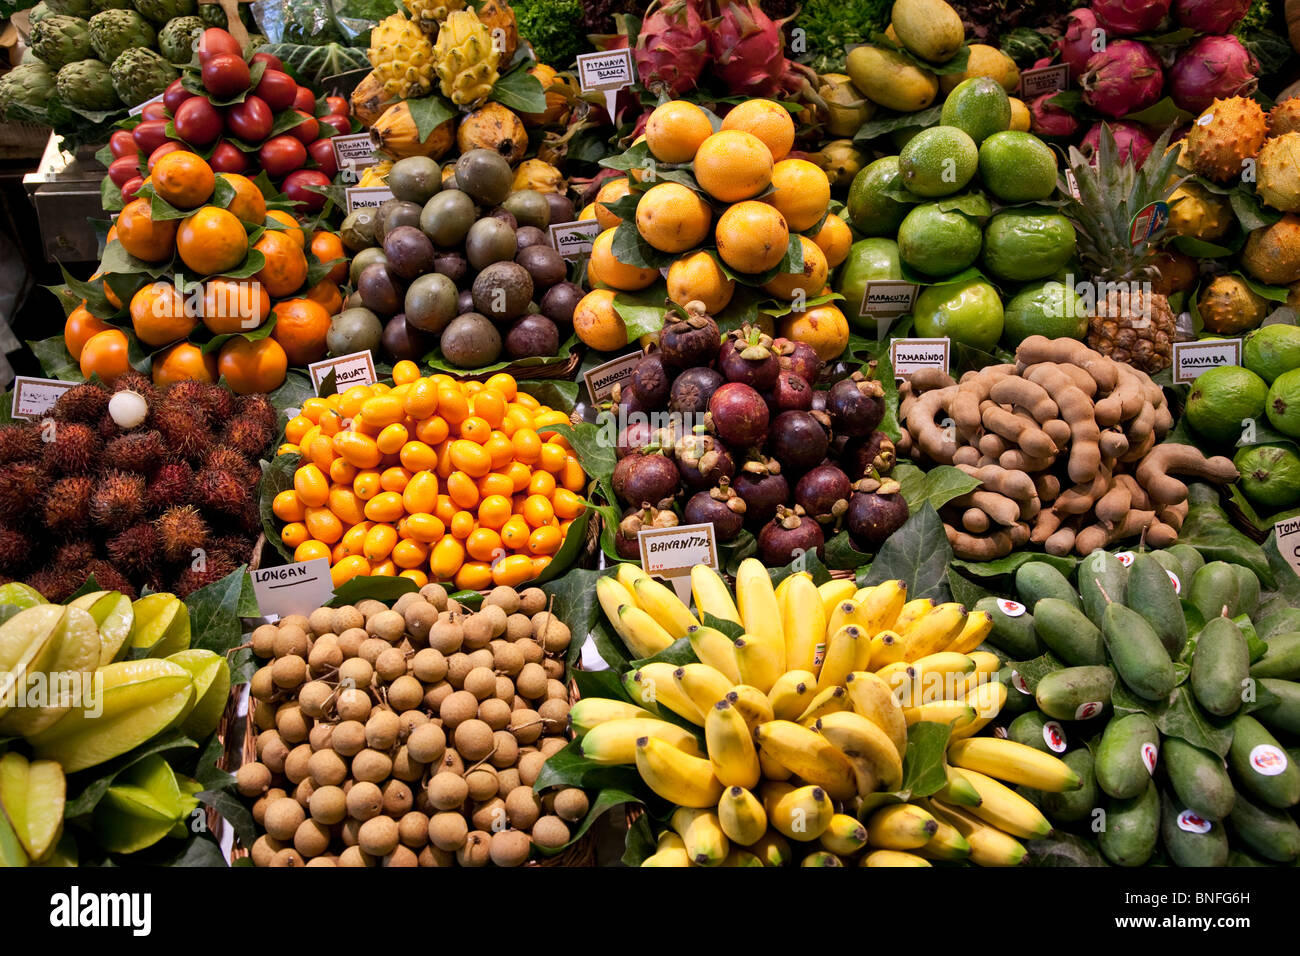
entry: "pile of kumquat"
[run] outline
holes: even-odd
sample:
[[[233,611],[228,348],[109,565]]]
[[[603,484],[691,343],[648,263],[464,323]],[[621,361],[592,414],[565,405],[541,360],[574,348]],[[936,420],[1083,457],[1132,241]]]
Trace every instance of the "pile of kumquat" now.
[[[497,585],[516,586],[537,577],[560,549],[574,520],[583,514],[586,477],[566,439],[556,433],[539,434],[569,418],[521,392],[512,376],[498,373],[484,382],[459,382],[443,373],[421,378],[416,364],[403,360],[393,370],[394,385],[353,386],[340,394],[308,399],[286,428],[286,442],[277,452],[302,455],[292,488],[275,496],[272,511],[284,523],[280,536],[298,561],[329,558],[335,587],[357,576],[404,576],[422,586],[430,582],[453,582],[458,589],[483,589]]]

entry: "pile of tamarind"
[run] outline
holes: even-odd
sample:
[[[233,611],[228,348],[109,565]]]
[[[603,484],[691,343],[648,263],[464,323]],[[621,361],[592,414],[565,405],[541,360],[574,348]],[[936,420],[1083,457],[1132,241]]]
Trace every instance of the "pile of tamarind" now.
[[[1174,544],[1188,512],[1188,487],[1174,475],[1191,476],[1223,484],[1239,477],[1231,459],[1205,456],[1194,446],[1161,442],[1174,423],[1162,388],[1141,371],[1102,355],[1077,340],[1030,336],[1017,349],[1016,362],[965,373],[957,382],[941,369],[918,370],[900,388],[900,419],[905,425],[897,453],[923,461],[954,466],[982,482],[979,488],[943,506],[941,513],[954,555],[967,560],[993,560],[1031,543],[1054,555],[1086,554],[1112,543],[1139,536],[1155,548]]]

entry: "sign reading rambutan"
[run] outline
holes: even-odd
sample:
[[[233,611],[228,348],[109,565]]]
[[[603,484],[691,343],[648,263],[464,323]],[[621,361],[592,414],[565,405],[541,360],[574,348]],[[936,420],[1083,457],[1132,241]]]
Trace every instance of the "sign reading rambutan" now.
[[[51,439],[45,442],[44,459],[50,470],[63,474],[82,474],[95,467],[103,448],[102,441],[94,428],[84,424],[72,422],[53,424]]]
[[[93,425],[106,413],[110,397],[108,391],[100,385],[86,383],[72,387],[59,396],[52,409],[52,417],[61,422],[76,422]]]
[[[90,516],[97,525],[112,530],[120,530],[138,521],[144,512],[146,485],[143,476],[126,472],[114,470],[106,473],[101,477],[94,490],[90,502]]]
[[[105,467],[145,475],[152,473],[162,461],[166,454],[166,448],[159,433],[155,431],[138,431],[122,435],[109,441],[104,450],[103,461]]]
[[[0,464],[17,461],[40,459],[43,449],[43,445],[38,430],[30,425],[19,424],[0,426]]]
[[[46,527],[50,530],[59,533],[68,533],[85,529],[88,522],[87,504],[95,488],[95,480],[86,476],[71,476],[56,481],[44,494],[45,503],[43,516]]]
[[[210,532],[206,522],[193,505],[181,505],[169,508],[156,519],[155,527],[159,536],[162,553],[168,561],[176,562],[191,560],[196,549],[206,550],[210,543]]]

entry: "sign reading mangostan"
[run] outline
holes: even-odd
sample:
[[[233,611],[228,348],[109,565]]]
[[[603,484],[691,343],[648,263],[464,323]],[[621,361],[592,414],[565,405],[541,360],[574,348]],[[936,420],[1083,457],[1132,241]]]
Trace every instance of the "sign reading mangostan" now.
[[[1240,365],[1242,357],[1242,339],[1212,339],[1195,342],[1176,342],[1173,346],[1173,361],[1172,376],[1175,384],[1190,384],[1203,372],[1215,367]]]
[[[629,379],[643,356],[642,351],[638,350],[609,361],[584,372],[584,379],[588,393],[594,405],[609,398],[615,386]]]
[[[368,132],[355,134],[335,136],[330,140],[339,170],[350,169],[354,170],[361,169],[374,165],[378,162],[373,142]]]
[[[1068,64],[1063,63],[1024,71],[1020,75],[1019,99],[1029,100],[1048,93],[1062,92],[1068,89],[1070,72]]]
[[[688,603],[690,599],[690,571],[695,565],[702,564],[718,570],[718,549],[712,522],[664,528],[654,528],[641,531],[638,536],[642,567],[649,574],[669,581],[683,601]]]
[[[345,198],[348,214],[360,208],[376,208],[386,201],[395,197],[390,188],[384,187],[347,187],[345,191]]]
[[[551,224],[548,228],[549,238],[552,245],[564,259],[576,259],[585,257],[590,255],[595,237],[601,232],[600,224],[595,220],[581,220],[562,223]]]
[[[75,382],[19,376],[15,378],[12,396],[11,417],[18,419],[36,420],[44,417],[52,408],[59,397],[66,391],[74,386]]]
[[[329,558],[320,558],[309,561],[250,571],[256,600],[261,614],[269,618],[280,618],[295,614],[310,615],[312,611],[328,603],[334,595]]]
[[[308,368],[314,388],[318,394],[331,369],[334,370],[334,383],[336,392],[341,393],[356,385],[372,385],[378,381],[372,353],[368,350],[334,357],[310,364]]]
[[[950,340],[946,338],[908,338],[894,340],[890,346],[890,359],[896,378],[905,379],[918,370],[925,368],[940,368],[947,372],[950,366]]]

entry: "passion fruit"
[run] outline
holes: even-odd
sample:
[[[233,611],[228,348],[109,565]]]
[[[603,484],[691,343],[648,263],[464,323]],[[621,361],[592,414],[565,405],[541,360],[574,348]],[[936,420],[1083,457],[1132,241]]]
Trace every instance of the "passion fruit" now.
[[[478,313],[466,313],[452,320],[443,332],[440,342],[440,349],[447,362],[460,368],[477,368],[496,362],[501,354],[502,344],[499,332],[489,319]]]
[[[580,286],[571,282],[563,281],[554,285],[545,292],[540,304],[540,312],[559,325],[572,325],[573,314],[578,303],[586,294]]]
[[[560,339],[557,327],[551,320],[542,315],[534,313],[521,317],[510,326],[506,333],[503,347],[505,356],[513,361],[524,358],[556,355],[559,349]]]
[[[455,165],[456,186],[485,206],[495,206],[503,202],[510,194],[514,174],[507,160],[494,150],[482,149],[472,149],[460,156]]]

